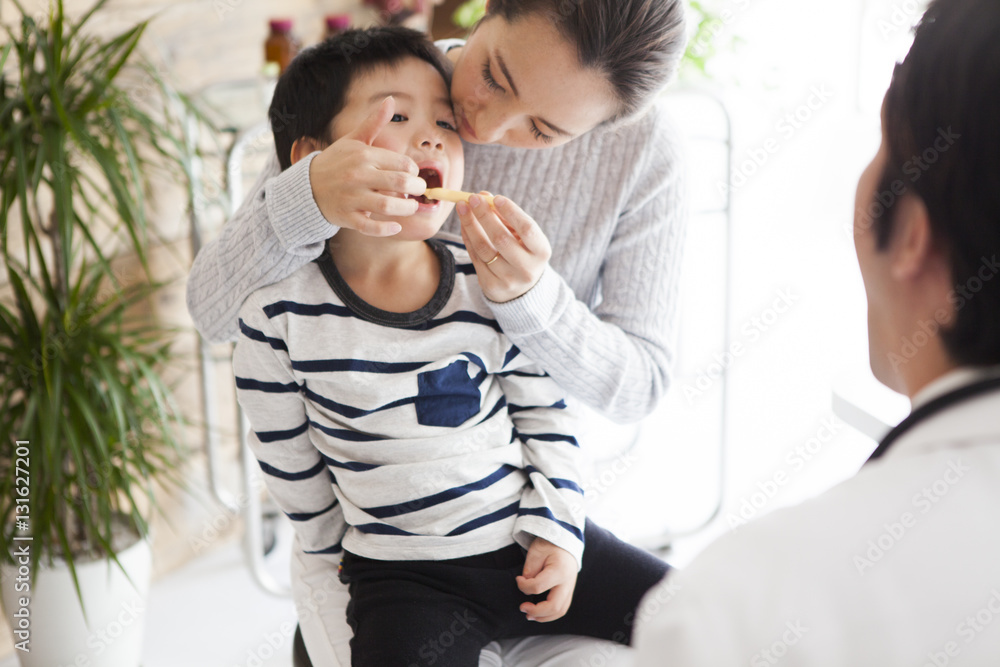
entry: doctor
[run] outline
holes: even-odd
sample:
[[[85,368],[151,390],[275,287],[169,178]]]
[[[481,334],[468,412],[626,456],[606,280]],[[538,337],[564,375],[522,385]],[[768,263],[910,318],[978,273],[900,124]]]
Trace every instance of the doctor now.
[[[640,610],[636,644],[637,664],[677,667],[742,665],[927,666],[1000,664],[1000,120],[1000,4],[995,0],[934,0],[916,31],[913,47],[895,72],[883,106],[881,147],[857,185],[855,245],[869,305],[870,364],[878,380],[911,398],[913,414],[887,437],[858,474],[820,497],[752,523],[710,545],[690,567],[669,576],[648,594]]]

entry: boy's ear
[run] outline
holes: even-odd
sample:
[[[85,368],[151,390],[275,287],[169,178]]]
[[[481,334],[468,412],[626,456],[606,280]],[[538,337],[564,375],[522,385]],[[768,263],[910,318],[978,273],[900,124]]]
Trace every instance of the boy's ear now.
[[[326,146],[316,139],[311,137],[301,137],[292,144],[290,155],[291,164],[294,164],[314,151],[322,151]]]

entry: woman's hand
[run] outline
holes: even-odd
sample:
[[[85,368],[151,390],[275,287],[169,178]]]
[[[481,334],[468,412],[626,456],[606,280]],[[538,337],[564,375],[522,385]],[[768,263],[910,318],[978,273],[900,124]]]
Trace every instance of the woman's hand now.
[[[486,297],[495,302],[506,302],[521,296],[531,289],[540,278],[551,256],[551,247],[547,238],[534,220],[506,197],[496,197],[492,208],[481,196],[473,195],[468,202],[458,202],[456,209],[461,221],[462,236],[474,264],[480,285]]]
[[[402,197],[406,194],[420,195],[426,190],[426,182],[416,176],[420,172],[415,162],[407,156],[372,145],[382,128],[390,122],[394,114],[394,100],[389,96],[362,124],[324,149],[312,160],[309,176],[314,198],[323,216],[333,224],[372,236],[389,236],[399,232],[401,227],[398,222],[373,220],[370,216],[375,213],[379,218],[412,216],[418,209],[418,201]]]
[[[537,604],[529,602],[522,603],[519,608],[529,621],[548,622],[556,620],[566,614],[570,607],[577,577],[577,563],[573,556],[565,550],[542,538],[536,537],[528,549],[522,575],[516,578],[518,587],[525,595],[538,595],[549,591],[547,599]]]

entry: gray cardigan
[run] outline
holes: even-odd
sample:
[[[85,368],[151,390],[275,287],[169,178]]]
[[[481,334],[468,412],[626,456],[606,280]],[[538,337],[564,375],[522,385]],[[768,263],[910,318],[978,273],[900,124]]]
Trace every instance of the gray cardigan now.
[[[538,150],[465,144],[465,190],[501,193],[520,205],[538,223],[551,242],[553,257],[538,283],[527,294],[506,303],[490,303],[494,316],[510,339],[574,397],[618,422],[634,421],[650,413],[668,387],[674,354],[678,284],[685,225],[677,144],[662,111],[657,106],[625,125],[598,128],[562,146]],[[246,298],[258,288],[277,282],[319,256],[337,227],[324,219],[313,198],[308,176],[312,155],[281,173],[273,155],[250,195],[216,239],[202,249],[193,265],[187,287],[187,305],[197,328],[209,341],[235,340],[238,335],[237,313]],[[453,212],[443,231],[460,234],[458,217]]]

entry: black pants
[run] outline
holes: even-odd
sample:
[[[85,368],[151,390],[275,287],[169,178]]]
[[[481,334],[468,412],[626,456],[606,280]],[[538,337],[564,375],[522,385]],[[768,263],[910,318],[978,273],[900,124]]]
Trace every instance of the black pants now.
[[[379,561],[345,553],[341,577],[350,587],[351,601],[346,612],[354,634],[351,645],[353,667],[477,667],[480,650],[492,640],[540,635],[575,634],[629,644],[636,609],[642,596],[667,573],[668,565],[651,555],[621,541],[607,531],[588,521],[585,530],[586,546],[571,605],[567,615],[550,623],[529,622],[518,607],[526,600],[541,601],[546,595],[527,597],[517,587],[515,579],[522,572],[526,552],[516,544],[488,554],[443,561]]]

